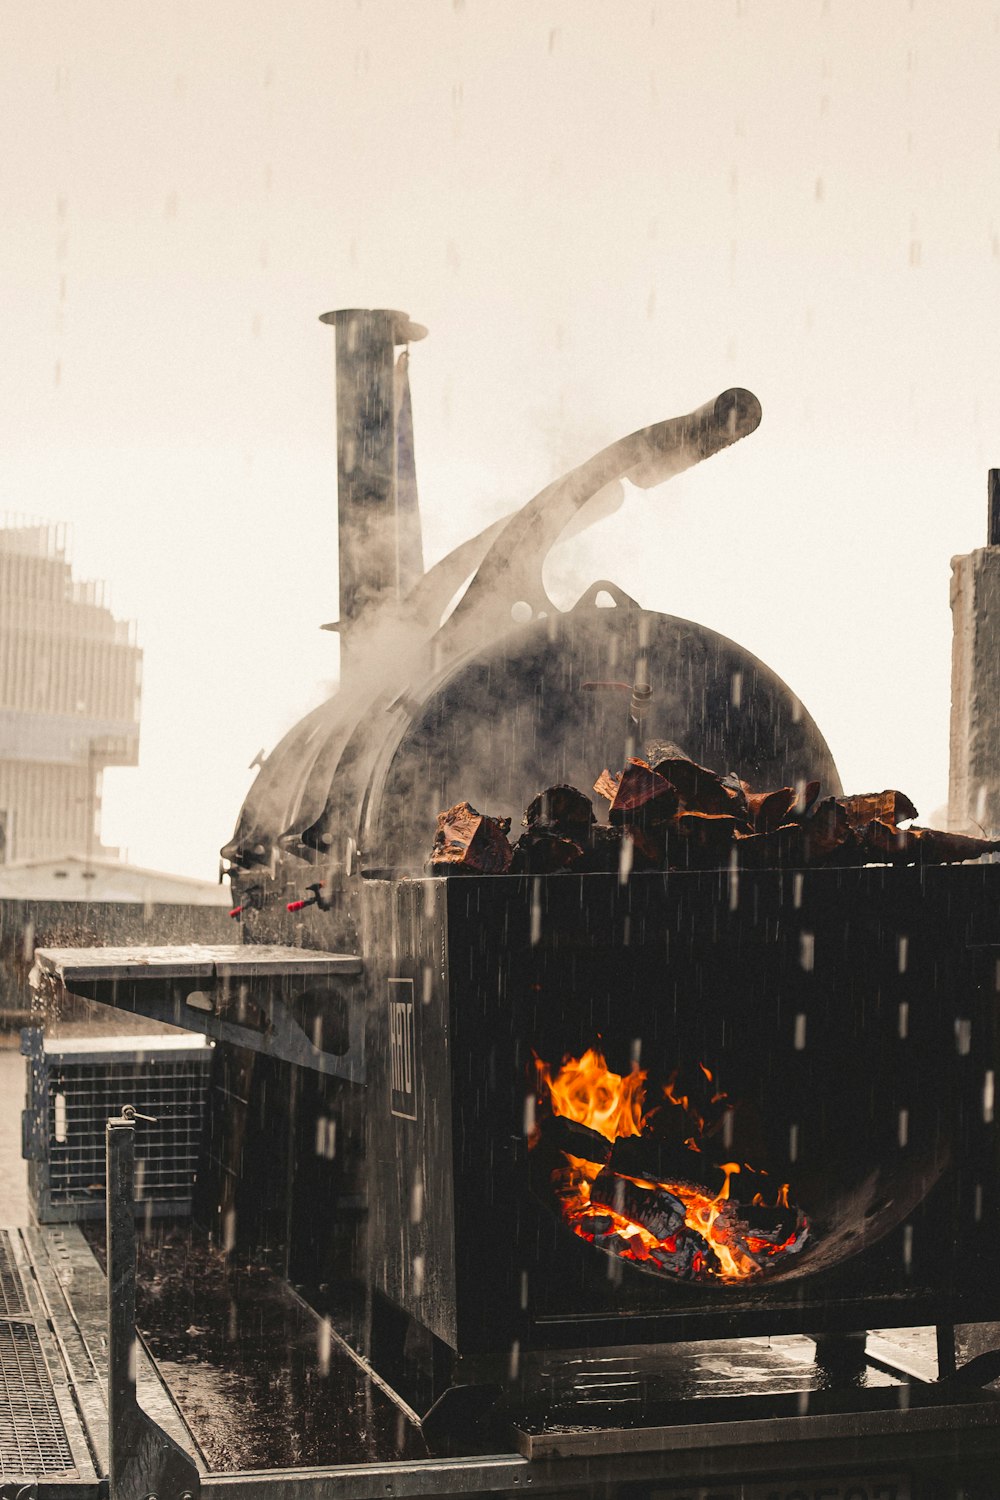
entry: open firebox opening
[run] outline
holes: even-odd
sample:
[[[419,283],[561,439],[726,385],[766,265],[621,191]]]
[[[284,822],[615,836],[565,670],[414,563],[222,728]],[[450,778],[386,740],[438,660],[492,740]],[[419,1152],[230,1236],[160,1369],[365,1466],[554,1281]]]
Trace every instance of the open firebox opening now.
[[[811,1235],[807,1218],[793,1200],[789,1183],[777,1183],[764,1168],[736,1160],[719,1160],[718,1146],[731,1142],[733,1114],[738,1104],[716,1085],[711,1069],[699,1063],[700,1077],[689,1085],[675,1072],[660,1086],[651,1086],[648,1073],[635,1063],[625,1077],[610,1070],[599,1046],[593,1046],[579,1058],[567,1057],[557,1070],[535,1055],[535,1119],[528,1146],[534,1152],[544,1143],[555,1162],[548,1174],[548,1187],[572,1232],[606,1253],[635,1263],[652,1274],[692,1281],[744,1282],[773,1272],[804,1249]]]

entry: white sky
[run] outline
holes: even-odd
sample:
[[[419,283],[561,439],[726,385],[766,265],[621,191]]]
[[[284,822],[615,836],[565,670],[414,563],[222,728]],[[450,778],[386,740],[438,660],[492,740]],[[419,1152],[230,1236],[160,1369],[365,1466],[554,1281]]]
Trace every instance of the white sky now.
[[[613,439],[742,383],[761,398],[765,419],[750,440],[656,491],[642,493],[553,562],[562,604],[595,576],[609,576],[645,605],[703,621],[763,657],[800,695],[828,738],[848,791],[901,786],[929,816],[947,797],[951,555],[984,544],[986,468],[1000,464],[1000,103],[1000,5],[978,0],[406,0],[165,0],[7,0],[0,13],[1,205],[0,269],[5,355],[0,365],[0,510],[71,523],[75,575],[108,579],[117,614],[137,619],[146,659],[141,767],[106,775],[104,835],[140,864],[211,877],[251,779],[248,763],[321,696],[336,667],[336,640],[316,627],[337,615],[333,337],[316,315],[336,306],[398,306],[432,329],[410,361],[428,561]]]

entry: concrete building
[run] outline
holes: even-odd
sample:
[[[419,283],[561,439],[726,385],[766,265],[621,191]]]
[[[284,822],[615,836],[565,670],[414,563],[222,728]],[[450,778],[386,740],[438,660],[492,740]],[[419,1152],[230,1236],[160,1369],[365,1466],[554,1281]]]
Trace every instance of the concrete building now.
[[[111,853],[99,844],[101,777],[105,766],[136,766],[138,754],[141,657],[132,623],[116,620],[105,603],[103,585],[74,580],[66,558],[63,528],[31,524],[0,527],[0,863]]]

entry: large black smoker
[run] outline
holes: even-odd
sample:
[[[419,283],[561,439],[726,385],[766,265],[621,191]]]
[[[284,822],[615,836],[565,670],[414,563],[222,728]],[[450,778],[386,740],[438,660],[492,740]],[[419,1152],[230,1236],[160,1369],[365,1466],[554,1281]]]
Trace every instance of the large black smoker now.
[[[425,332],[399,312],[350,310],[326,316],[336,327],[341,676],[340,691],[296,726],[264,761],[225,851],[244,948],[76,976],[70,988],[217,1036],[211,1115],[198,1183],[199,1216],[223,1241],[276,1263],[421,1411],[458,1390],[517,1379],[523,1356],[547,1351],[796,1331],[836,1337],[872,1327],[996,1319],[1000,1179],[994,1106],[1000,943],[1000,871],[995,867],[738,870],[434,879],[423,872],[437,811],[462,800],[515,821],[540,787],[562,782],[588,789],[596,772],[642,750],[643,738],[673,741],[698,762],[767,787],[819,778],[831,794],[842,790],[828,746],[798,699],[759,659],[703,626],[640,608],[611,581],[597,579],[568,613],[555,608],[542,586],[541,563],[561,531],[613,499],[622,481],[649,487],[754,432],[761,407],[747,390],[729,390],[689,415],[653,425],[610,446],[425,572],[422,567],[405,346]],[[703,1059],[751,1109],[767,1159],[793,1177],[813,1228],[808,1251],[752,1285],[685,1285],[609,1257],[565,1226],[528,1152],[534,1057],[577,1055],[597,1038],[623,1071],[639,1046],[644,1065],[665,1075],[682,1059]]]

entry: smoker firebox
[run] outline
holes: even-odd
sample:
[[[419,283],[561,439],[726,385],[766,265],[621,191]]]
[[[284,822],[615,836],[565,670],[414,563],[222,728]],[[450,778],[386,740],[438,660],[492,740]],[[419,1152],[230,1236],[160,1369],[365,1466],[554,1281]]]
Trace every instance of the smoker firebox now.
[[[927,871],[873,868],[633,876],[626,884],[605,875],[366,882],[367,918],[386,935],[388,962],[373,965],[368,993],[368,1094],[369,1262],[377,1292],[462,1357],[541,1347],[571,1347],[798,1331],[813,1333],[995,1317],[1000,1311],[993,1270],[1000,1216],[993,1096],[1000,919],[1000,869],[982,866]],[[707,1062],[752,1123],[735,1120],[734,1156],[751,1144],[790,1179],[811,1222],[812,1244],[775,1275],[739,1285],[679,1285],[607,1256],[570,1232],[533,1178],[529,1138],[534,1086],[533,1056],[579,1055],[599,1037],[611,1065],[624,1073],[640,1049],[643,1066],[664,1073],[683,1063]]]

